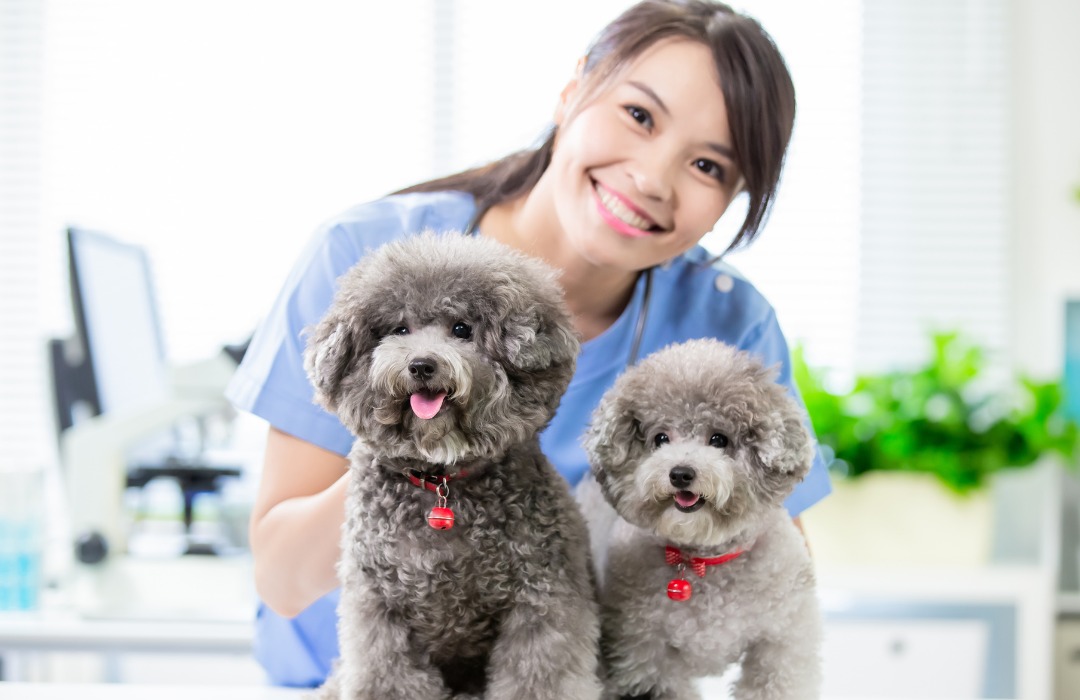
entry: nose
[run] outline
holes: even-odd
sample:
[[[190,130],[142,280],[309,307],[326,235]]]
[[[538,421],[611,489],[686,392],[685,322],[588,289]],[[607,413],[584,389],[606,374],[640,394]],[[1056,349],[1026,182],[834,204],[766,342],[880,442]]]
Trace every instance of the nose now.
[[[678,489],[686,489],[691,485],[696,476],[696,472],[693,468],[685,466],[676,466],[670,470],[669,477],[671,484]]]
[[[642,168],[638,168],[632,175],[636,189],[645,197],[657,201],[668,201],[670,194],[670,189],[665,177],[661,174],[653,174]]]
[[[433,377],[437,369],[437,365],[434,359],[424,357],[412,360],[407,367],[412,377],[419,380],[428,380]]]
[[[659,201],[667,201],[672,195],[672,158],[662,151],[639,153],[631,168],[631,177],[637,190],[645,197]]]

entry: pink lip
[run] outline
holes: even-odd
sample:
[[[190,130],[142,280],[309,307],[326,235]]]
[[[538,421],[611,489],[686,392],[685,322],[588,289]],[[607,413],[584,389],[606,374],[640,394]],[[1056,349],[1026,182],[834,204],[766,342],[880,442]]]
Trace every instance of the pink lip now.
[[[598,211],[606,223],[618,232],[629,237],[645,237],[653,235],[651,232],[636,228],[629,225],[613,215],[604,205],[600,198],[599,192],[595,191],[597,186],[594,182],[594,200]],[[605,188],[605,191],[616,197],[625,205],[639,215],[646,219],[650,218],[638,208],[634,206],[624,198],[613,191]]]

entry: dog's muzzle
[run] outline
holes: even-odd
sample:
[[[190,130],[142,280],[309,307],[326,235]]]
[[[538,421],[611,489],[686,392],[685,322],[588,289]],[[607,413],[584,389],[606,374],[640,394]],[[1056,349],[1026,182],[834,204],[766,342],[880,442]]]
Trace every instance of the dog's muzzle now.
[[[387,399],[375,418],[381,423],[389,425],[400,423],[403,417],[402,411],[410,412],[421,421],[428,421],[446,412],[449,399],[459,402],[467,401],[472,385],[472,375],[467,364],[460,355],[435,332],[428,327],[408,336],[387,338],[375,351],[369,374],[372,387]]]
[[[428,420],[435,417],[442,407],[447,395],[446,390],[437,390],[424,387],[410,394],[410,406],[415,415],[422,420]],[[425,384],[436,376],[438,369],[438,361],[431,357],[419,357],[410,361],[408,365],[408,371],[412,379],[421,384]]]
[[[690,489],[698,473],[692,467],[681,465],[671,468],[669,474],[669,480],[673,487],[677,489],[674,495],[675,507],[680,511],[686,513],[692,513],[704,506],[705,502],[701,495]]]

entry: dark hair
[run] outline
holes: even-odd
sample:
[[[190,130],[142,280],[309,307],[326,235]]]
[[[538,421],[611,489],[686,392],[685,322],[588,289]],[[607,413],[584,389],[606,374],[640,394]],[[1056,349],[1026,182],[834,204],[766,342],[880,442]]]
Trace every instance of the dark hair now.
[[[660,40],[683,38],[703,43],[712,51],[728,113],[735,159],[742,173],[749,202],[745,220],[727,251],[750,244],[763,226],[774,199],[794,123],[795,95],[789,71],[775,43],[756,20],[739,14],[725,4],[708,0],[645,0],[628,9],[600,32],[587,52],[581,73],[584,102],[608,84],[629,62]],[[492,206],[524,195],[535,185],[551,161],[557,131],[553,125],[537,147],[523,150],[482,166],[406,188],[400,193],[457,190],[473,194],[478,205],[473,227]]]

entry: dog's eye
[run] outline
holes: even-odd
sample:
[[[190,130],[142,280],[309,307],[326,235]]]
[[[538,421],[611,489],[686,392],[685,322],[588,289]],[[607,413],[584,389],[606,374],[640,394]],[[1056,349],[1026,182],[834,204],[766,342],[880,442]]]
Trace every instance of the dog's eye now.
[[[409,329],[405,326],[401,326],[394,328],[391,332],[392,335],[405,335],[409,334]]]
[[[655,446],[659,447],[670,442],[669,436],[665,433],[660,432],[656,435],[653,440]]]
[[[721,448],[726,447],[729,443],[728,439],[725,435],[718,433],[714,433],[711,437],[709,441],[709,445],[717,448]]]
[[[457,322],[452,329],[452,334],[456,337],[465,340],[472,338],[472,327],[463,322]]]

